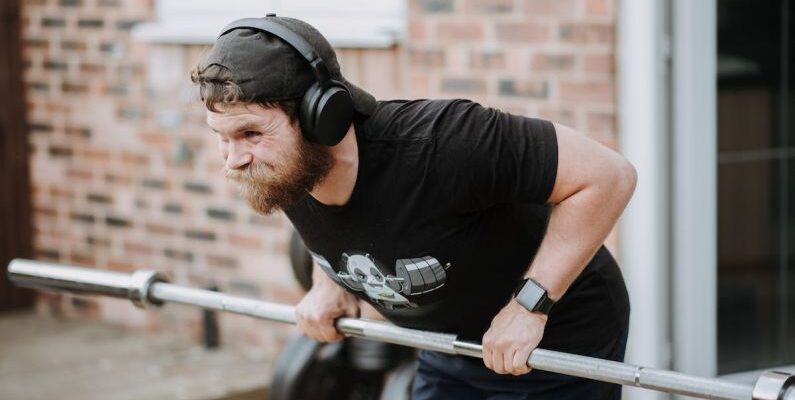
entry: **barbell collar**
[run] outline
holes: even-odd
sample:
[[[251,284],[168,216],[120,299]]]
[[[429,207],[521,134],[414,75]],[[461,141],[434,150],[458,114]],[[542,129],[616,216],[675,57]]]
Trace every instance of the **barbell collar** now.
[[[767,371],[760,376],[755,384],[753,391],[753,400],[795,400],[795,376],[789,374],[784,372],[774,371]]]

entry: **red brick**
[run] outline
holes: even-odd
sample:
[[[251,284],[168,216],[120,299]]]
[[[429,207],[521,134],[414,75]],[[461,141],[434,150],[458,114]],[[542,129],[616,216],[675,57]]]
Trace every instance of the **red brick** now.
[[[110,173],[106,173],[104,177],[105,181],[110,184],[131,185],[134,181],[130,175],[122,173],[117,173],[114,172]]]
[[[409,51],[409,58],[412,66],[423,67],[442,67],[445,63],[445,51],[438,49],[413,49]]]
[[[161,150],[170,148],[171,143],[171,137],[167,134],[163,132],[141,132],[140,137],[141,141],[145,144]]]
[[[585,0],[585,12],[586,16],[591,17],[608,17],[613,16],[614,8],[614,0]]]
[[[94,149],[88,148],[83,151],[83,156],[87,161],[101,164],[102,165],[107,165],[111,162],[111,157],[110,152],[104,149]]]
[[[614,113],[596,112],[588,112],[586,115],[586,124],[588,131],[615,132],[616,128],[616,117]]]
[[[436,39],[445,42],[465,42],[482,41],[485,37],[485,22],[464,22],[442,21],[437,24]]]
[[[605,23],[568,23],[560,26],[559,30],[559,34],[561,41],[569,43],[586,44],[612,44],[614,41],[614,25]]]
[[[283,220],[277,216],[273,215],[265,216],[257,214],[252,214],[249,219],[249,222],[253,225],[265,226],[278,227],[284,226]]]
[[[164,235],[172,235],[175,233],[175,229],[173,226],[161,224],[151,223],[147,223],[145,226],[146,231],[153,234]]]
[[[552,53],[547,52],[543,53],[539,53],[531,55],[531,66],[533,70],[544,71],[559,71],[570,72],[576,69],[576,55],[573,53]]]
[[[615,71],[615,57],[613,53],[603,53],[599,54],[589,54],[584,57],[584,69],[586,74],[599,75],[614,75]]]
[[[461,78],[454,78],[444,78],[441,80],[439,90],[444,93],[457,94],[484,94],[486,89],[486,84],[483,79]]]
[[[152,254],[152,247],[148,244],[137,242],[125,242],[124,247],[124,251],[134,254],[144,255],[148,255]]]
[[[140,154],[136,154],[128,151],[123,151],[121,157],[122,163],[127,166],[133,167],[137,167],[146,166],[149,162],[149,157],[145,155]]]
[[[235,258],[223,255],[207,255],[206,258],[208,266],[214,267],[227,268],[232,269],[237,267],[237,261]]]
[[[426,73],[411,73],[409,80],[409,92],[411,97],[416,97],[425,98],[430,96],[430,76]]]
[[[50,188],[50,194],[53,198],[58,199],[70,199],[74,197],[74,193],[72,190],[55,186]]]
[[[56,217],[57,215],[57,211],[56,209],[52,207],[40,206],[36,206],[34,210],[35,213],[39,216],[52,217]]]
[[[497,50],[473,50],[470,54],[469,61],[471,68],[478,69],[502,69],[507,66],[506,55],[503,51]]]
[[[423,20],[413,20],[413,19],[409,21],[408,34],[410,41],[422,41],[427,39],[427,22]]]
[[[282,286],[276,287],[270,290],[269,297],[274,301],[286,304],[295,304],[299,302],[303,297],[303,292],[297,283],[292,287],[286,287]]]
[[[79,181],[88,181],[92,180],[93,176],[93,171],[89,169],[83,168],[74,167],[70,167],[66,169],[66,174],[67,178],[73,179]]]
[[[255,249],[262,249],[262,239],[258,237],[254,236],[250,236],[238,234],[229,234],[229,243],[234,246]]]
[[[496,35],[498,41],[510,43],[541,43],[549,40],[551,36],[550,27],[544,24],[529,22],[510,22],[506,23],[498,23],[496,27]]]
[[[107,262],[107,268],[111,270],[123,272],[133,272],[138,268],[135,264],[128,261],[125,261],[112,259]]]
[[[614,104],[615,86],[611,83],[606,83],[592,82],[591,81],[576,83],[564,82],[560,84],[560,94],[561,100],[566,101],[603,104]]]
[[[536,99],[544,99],[548,97],[548,82],[539,80],[525,80],[503,79],[498,82],[498,92],[501,96],[510,97],[520,97]]]
[[[76,265],[92,267],[96,265],[96,259],[92,255],[80,252],[73,252],[67,261]]]

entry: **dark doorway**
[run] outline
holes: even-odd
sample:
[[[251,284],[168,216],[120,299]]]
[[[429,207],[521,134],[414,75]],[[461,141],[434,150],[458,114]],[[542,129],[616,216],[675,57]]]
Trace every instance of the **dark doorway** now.
[[[12,258],[21,257],[30,258],[32,254],[31,188],[29,178],[27,134],[25,94],[22,71],[23,65],[21,43],[21,0],[0,0],[0,246],[0,312],[29,307],[33,304],[33,292],[11,286],[7,278],[6,267]]]
[[[795,8],[790,0],[719,0],[718,5],[718,294],[718,372],[722,374],[768,368],[795,363],[795,121],[795,74],[795,57],[793,27]]]

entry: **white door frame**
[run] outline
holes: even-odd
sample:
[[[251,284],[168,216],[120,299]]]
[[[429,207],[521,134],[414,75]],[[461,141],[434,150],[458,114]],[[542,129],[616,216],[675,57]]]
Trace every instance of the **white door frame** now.
[[[633,364],[665,369],[670,368],[669,277],[669,171],[667,121],[667,42],[665,32],[665,20],[666,0],[632,0],[621,2],[618,9],[617,37],[618,41],[618,119],[621,151],[634,165],[638,174],[638,183],[635,193],[622,218],[620,229],[620,261],[630,296],[631,310],[629,336],[626,361]],[[637,388],[625,387],[625,398],[636,400],[659,400],[668,398],[666,394]]]
[[[673,368],[680,372],[705,376],[715,376],[717,372],[717,143],[717,5],[716,0],[673,0],[672,15],[672,87],[671,98],[673,143],[671,156],[672,186],[672,285],[671,289],[672,318]]]

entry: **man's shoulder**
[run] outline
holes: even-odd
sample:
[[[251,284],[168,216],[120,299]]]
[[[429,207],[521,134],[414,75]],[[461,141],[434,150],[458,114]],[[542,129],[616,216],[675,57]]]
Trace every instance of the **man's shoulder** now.
[[[372,140],[431,140],[439,129],[445,122],[455,118],[468,107],[477,104],[467,99],[418,99],[414,100],[385,100],[379,101],[375,112],[361,123],[365,138]]]

